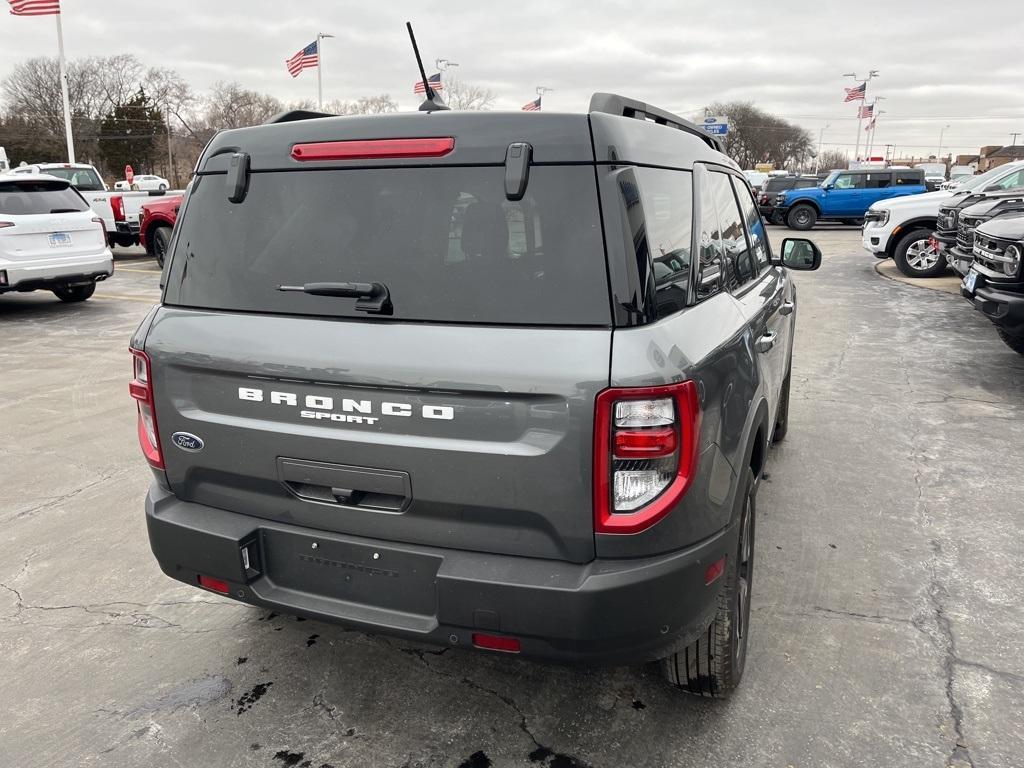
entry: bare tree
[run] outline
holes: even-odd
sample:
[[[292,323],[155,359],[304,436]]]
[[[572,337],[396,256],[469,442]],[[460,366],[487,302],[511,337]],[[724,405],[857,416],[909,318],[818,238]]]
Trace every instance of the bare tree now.
[[[260,124],[284,109],[282,102],[273,96],[245,89],[237,82],[216,82],[205,101],[205,112],[204,127],[211,133],[217,129],[235,128]]]
[[[752,168],[756,163],[769,162],[780,168],[795,167],[803,160],[812,148],[812,137],[808,131],[760,109],[748,102],[713,103],[708,108],[712,114],[728,117],[729,132],[724,141],[727,154],[744,168]]]
[[[344,115],[361,115],[391,113],[398,111],[398,105],[387,93],[374,96],[362,97],[354,101],[335,100],[325,105],[325,110],[333,114]]]
[[[843,169],[848,166],[849,160],[846,153],[838,150],[824,150],[816,160],[818,166],[821,171],[828,171],[836,169]]]
[[[496,95],[491,89],[463,81],[455,77],[445,80],[443,97],[448,106],[454,110],[488,110],[496,99]]]

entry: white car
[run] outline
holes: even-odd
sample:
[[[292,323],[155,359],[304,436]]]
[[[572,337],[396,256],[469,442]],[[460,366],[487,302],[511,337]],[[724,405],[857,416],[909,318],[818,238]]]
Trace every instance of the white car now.
[[[81,163],[38,163],[29,165],[22,165],[11,169],[8,173],[18,175],[32,175],[45,174],[69,181],[75,188],[82,192],[106,191],[108,189],[97,170],[93,165]]]
[[[170,188],[170,182],[166,179],[155,175],[145,174],[140,175],[135,175],[131,184],[131,189],[142,191],[148,191],[153,190],[164,191]]]
[[[96,282],[112,275],[114,270],[112,254],[107,246],[105,229],[102,220],[96,216],[80,193],[65,179],[37,173],[0,176],[0,294],[16,291],[50,290],[64,302],[84,301],[93,294]]]
[[[119,180],[114,183],[114,191],[127,191],[131,190],[131,183],[126,180]]]
[[[952,198],[978,191],[993,191],[1019,186],[1024,178],[1024,160],[996,167],[983,174],[970,177],[954,190],[942,190],[879,201],[871,205],[864,217],[865,221],[862,232],[862,247],[880,259],[893,258],[901,272],[911,277],[932,277],[942,274],[946,268],[946,260],[939,250],[932,236],[936,228],[939,208]]]

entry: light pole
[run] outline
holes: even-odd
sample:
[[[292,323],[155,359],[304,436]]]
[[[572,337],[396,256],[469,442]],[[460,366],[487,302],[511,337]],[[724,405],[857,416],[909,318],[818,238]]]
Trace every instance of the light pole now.
[[[819,130],[819,139],[816,158],[815,156],[815,174],[818,175],[820,168],[820,158],[822,150],[823,135],[826,129],[830,128],[830,124],[827,124]]]
[[[443,58],[439,58],[435,60],[436,68],[441,72],[445,71],[451,67],[457,67],[460,65],[457,63]]]
[[[865,91],[858,107],[858,111],[857,124],[858,122],[857,137],[855,147],[855,161],[859,159],[860,141],[860,136],[862,125],[862,120],[860,116],[860,107],[866,102],[866,92],[867,84],[875,77],[879,76],[879,71],[871,69],[866,78],[859,77],[854,73],[844,73],[843,77],[849,77],[853,78],[855,82],[863,82],[865,86]]]
[[[945,130],[951,127],[948,123],[940,130],[939,141],[938,147],[937,160],[941,159],[942,150],[943,144],[943,139]]]
[[[331,34],[317,32],[317,54],[318,58],[317,63],[318,106],[318,109],[323,110],[323,105],[322,83],[323,61],[323,52],[322,43],[323,39],[335,37]]]

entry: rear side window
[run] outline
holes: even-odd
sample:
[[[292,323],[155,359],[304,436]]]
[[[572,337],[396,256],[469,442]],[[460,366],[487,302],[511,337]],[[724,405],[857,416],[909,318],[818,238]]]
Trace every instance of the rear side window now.
[[[907,171],[896,171],[895,186],[919,186],[924,184],[923,177],[919,172]]]
[[[247,197],[239,205],[228,202],[223,175],[196,177],[176,238],[165,294],[166,304],[238,311],[368,319],[500,324],[607,325],[611,322],[605,258],[593,167],[532,167],[526,197],[513,203],[505,199],[504,168],[500,167],[416,167],[251,173]],[[316,282],[379,282],[388,287],[395,312],[389,316],[356,311],[354,299],[278,291],[280,285],[301,285]]]
[[[887,172],[873,172],[866,175],[866,188],[872,189],[889,187],[891,183],[891,173]]]
[[[689,172],[663,169],[637,168],[635,173],[643,214],[643,218],[654,277],[656,310],[658,318],[665,317],[686,308],[691,262],[692,226],[692,177]]]
[[[0,214],[15,215],[32,215],[88,211],[89,207],[82,197],[76,191],[65,184],[49,181],[19,180],[15,182],[0,182]]]

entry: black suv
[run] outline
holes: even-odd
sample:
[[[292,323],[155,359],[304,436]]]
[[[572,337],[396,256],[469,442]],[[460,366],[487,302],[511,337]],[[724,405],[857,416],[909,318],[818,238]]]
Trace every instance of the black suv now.
[[[1006,214],[1024,211],[1024,188],[986,194],[972,204],[956,210],[955,217],[957,224],[956,238],[954,244],[945,251],[947,263],[962,276],[966,275],[974,257],[973,247],[975,230],[982,223]],[[951,211],[941,209],[939,220],[946,224]],[[943,237],[948,237],[944,231]]]
[[[769,446],[787,433],[796,296],[788,269],[817,269],[821,253],[807,240],[786,240],[774,255],[747,182],[716,141],[678,116],[620,96],[596,94],[587,114],[446,112],[344,117],[290,113],[257,127],[223,131],[203,150],[168,250],[162,301],[139,327],[131,343],[140,443],[155,477],[144,506],[152,550],[168,576],[247,603],[423,641],[549,660],[620,664],[661,660],[667,679],[693,693],[723,697],[737,685],[745,663],[755,548],[755,501]]]
[[[963,281],[961,294],[992,321],[1001,339],[1014,351],[1024,355],[1024,275],[1022,271],[1024,260],[1024,213],[1011,213],[984,222],[975,230],[973,242],[973,262]]]
[[[783,224],[782,216],[776,211],[775,200],[778,194],[787,190],[819,186],[822,179],[816,176],[771,176],[765,183],[758,194],[758,207],[762,216],[771,224]]]

